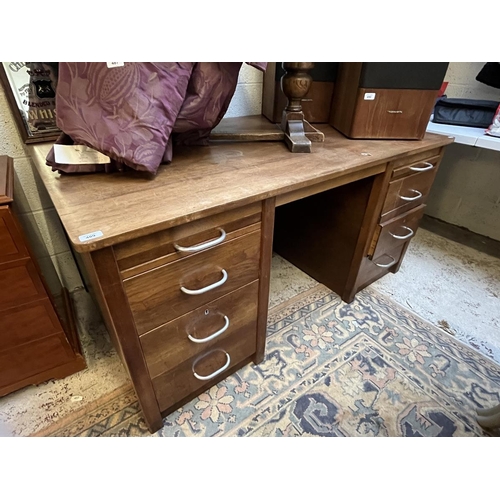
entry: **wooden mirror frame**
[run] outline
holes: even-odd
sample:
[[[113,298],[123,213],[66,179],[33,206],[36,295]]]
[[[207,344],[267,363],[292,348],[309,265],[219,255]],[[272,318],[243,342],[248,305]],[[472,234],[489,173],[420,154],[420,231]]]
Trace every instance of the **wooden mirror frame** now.
[[[42,131],[35,133],[31,133],[19,107],[8,77],[2,63],[0,66],[0,80],[5,92],[6,97],[18,129],[25,144],[30,144],[44,142],[54,141],[60,136],[61,130],[51,130],[46,132]]]

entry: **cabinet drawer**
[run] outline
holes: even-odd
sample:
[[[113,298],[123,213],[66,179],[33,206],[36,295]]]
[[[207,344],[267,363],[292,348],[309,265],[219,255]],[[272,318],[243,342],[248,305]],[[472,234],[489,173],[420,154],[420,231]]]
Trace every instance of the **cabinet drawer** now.
[[[11,262],[0,265],[0,310],[26,303],[42,298],[46,298],[46,292],[34,266],[33,262],[29,259],[23,259],[23,260]]]
[[[54,311],[49,298],[5,310],[0,313],[0,351],[8,349],[52,335],[62,330],[59,320]]]
[[[404,177],[400,179],[391,181],[382,210],[382,218],[388,214],[392,216],[384,218],[391,218],[402,211],[406,211],[423,203],[431,188],[436,172],[436,168],[433,169]]]
[[[29,256],[27,250],[16,228],[8,207],[0,207],[0,262],[8,262]]]
[[[27,379],[31,377],[67,363],[71,360],[70,355],[73,356],[70,346],[63,332],[31,342],[15,348],[0,353],[0,396],[2,393],[2,388],[4,388]]]
[[[260,247],[261,231],[255,231],[246,235],[212,248],[125,280],[124,286],[139,334],[144,333],[245,285],[257,279],[259,275]]]
[[[376,240],[376,245],[374,249],[371,253],[373,261],[391,250],[409,241],[413,236],[418,228],[421,219],[424,213],[425,205],[421,205],[405,213],[378,226],[378,237]]]
[[[258,280],[250,284],[205,305],[179,318],[145,334],[140,337],[142,347],[151,378],[154,378],[167,371],[171,370],[184,361],[210,349],[217,341],[232,335],[245,335],[256,331],[257,315]],[[213,339],[201,342],[209,338]]]
[[[230,373],[232,368],[255,354],[256,350],[256,330],[243,335],[232,335],[221,340],[204,353],[189,359],[181,363],[174,369],[154,378],[152,382],[160,409],[163,412],[203,387],[212,385]],[[208,378],[200,380],[196,375]]]
[[[229,241],[257,229],[261,219],[261,204],[259,203],[196,221],[162,231],[115,246],[114,250],[118,265],[124,279],[182,258],[197,253],[197,248],[212,245]],[[184,250],[178,249],[180,245]]]

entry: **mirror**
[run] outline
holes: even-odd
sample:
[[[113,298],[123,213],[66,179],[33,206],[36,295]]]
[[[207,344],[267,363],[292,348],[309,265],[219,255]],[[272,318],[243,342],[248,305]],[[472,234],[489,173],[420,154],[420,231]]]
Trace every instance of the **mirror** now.
[[[50,62],[3,62],[0,67],[0,79],[4,88],[7,98],[23,140],[26,144],[56,140],[61,133],[56,124],[55,100],[58,75],[58,63]]]

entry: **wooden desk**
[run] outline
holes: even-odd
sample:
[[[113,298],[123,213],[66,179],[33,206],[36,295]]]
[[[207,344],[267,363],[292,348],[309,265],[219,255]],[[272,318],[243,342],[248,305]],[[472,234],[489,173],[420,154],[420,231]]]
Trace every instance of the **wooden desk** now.
[[[315,143],[312,154],[291,154],[283,143],[216,143],[207,147],[177,148],[172,165],[165,166],[152,181],[133,172],[128,174],[58,175],[44,163],[51,144],[32,146],[32,156],[75,250],[80,254],[113,341],[128,370],[150,429],[159,430],[164,416],[249,362],[259,363],[264,356],[273,234],[277,251],[350,302],[357,291],[389,271],[397,271],[411,236],[415,231],[444,148],[452,139],[428,133],[422,141],[349,141],[327,125],[322,127],[326,142]],[[206,241],[208,248],[198,246]]]

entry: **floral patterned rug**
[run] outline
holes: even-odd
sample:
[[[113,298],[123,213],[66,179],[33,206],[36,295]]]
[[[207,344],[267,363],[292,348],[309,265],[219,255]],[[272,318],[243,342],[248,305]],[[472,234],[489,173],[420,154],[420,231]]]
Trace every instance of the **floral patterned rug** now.
[[[266,359],[259,365],[248,365],[165,418],[164,427],[153,436],[491,436],[496,434],[483,430],[475,420],[475,409],[497,405],[500,400],[500,366],[374,290],[361,291],[351,304],[347,304],[325,287],[320,285],[269,311]],[[125,386],[35,435],[43,436],[150,436],[131,386]]]

